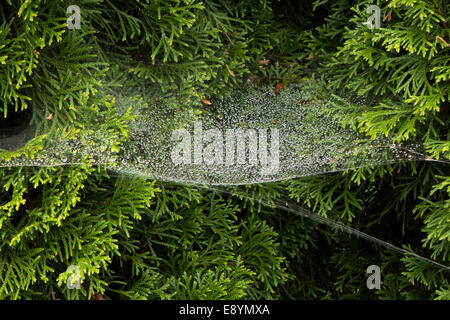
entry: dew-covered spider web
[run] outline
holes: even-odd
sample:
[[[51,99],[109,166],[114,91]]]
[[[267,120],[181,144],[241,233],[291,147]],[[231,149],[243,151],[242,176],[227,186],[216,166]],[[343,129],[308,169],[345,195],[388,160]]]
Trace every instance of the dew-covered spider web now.
[[[212,100],[207,112],[199,112],[192,108],[180,108],[176,105],[150,105],[141,98],[123,95],[117,90],[114,99],[118,114],[124,114],[131,106],[135,121],[128,122],[129,128],[128,138],[119,148],[114,148],[115,139],[99,128],[78,130],[68,127],[46,136],[45,132],[40,135],[29,129],[12,135],[0,136],[0,148],[11,149],[33,134],[41,141],[42,148],[31,157],[30,153],[14,154],[3,152],[0,161],[0,166],[50,166],[73,165],[85,163],[87,158],[94,165],[105,166],[114,172],[165,181],[214,185],[241,185],[283,180],[369,166],[375,166],[402,161],[427,160],[419,143],[393,144],[390,138],[371,140],[363,138],[356,130],[342,127],[339,113],[333,111],[332,101],[318,97],[314,88],[292,84],[278,95],[272,87],[254,88],[250,87],[237,91],[229,97]]]

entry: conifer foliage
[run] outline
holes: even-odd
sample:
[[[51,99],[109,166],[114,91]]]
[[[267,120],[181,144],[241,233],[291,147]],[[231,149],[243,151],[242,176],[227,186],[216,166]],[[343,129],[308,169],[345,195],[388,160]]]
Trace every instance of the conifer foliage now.
[[[346,115],[345,125],[364,134],[368,143],[378,136],[387,136],[394,142],[419,140],[429,161],[396,163],[268,184],[226,188],[226,192],[204,188],[116,175],[87,158],[77,166],[0,167],[0,299],[356,299],[450,299],[450,272],[282,210],[274,203],[296,203],[320,215],[333,217],[359,230],[446,265],[450,265],[450,136],[449,132],[450,64],[450,4],[445,0],[319,0],[313,1],[271,0],[3,0],[0,9],[0,135],[9,127],[31,126],[37,135],[15,150],[0,150],[1,159],[12,159],[24,153],[31,157],[45,148],[42,135],[58,135],[67,130],[98,130],[111,144],[110,151],[117,154],[127,138],[132,114],[114,107],[118,94],[142,98],[151,107],[165,102],[200,113],[212,112],[208,102],[246,85],[270,84],[282,95],[282,87],[308,79],[319,84],[337,111]],[[382,284],[378,291],[366,288],[366,267],[375,264],[381,266]],[[366,8],[376,4],[381,10],[381,28],[371,30],[364,24],[369,18]],[[80,28],[69,28],[70,5],[80,8]],[[81,288],[73,290],[68,284],[73,277],[68,266],[79,266]]]

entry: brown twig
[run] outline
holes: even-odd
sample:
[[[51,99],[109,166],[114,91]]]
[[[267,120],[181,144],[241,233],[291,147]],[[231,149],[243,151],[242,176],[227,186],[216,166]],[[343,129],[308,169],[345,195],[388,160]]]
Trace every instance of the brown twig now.
[[[450,44],[445,41],[442,37],[438,36],[436,36],[436,44],[438,40],[439,40],[444,43],[447,47],[450,47]]]
[[[392,10],[389,10],[389,11],[385,17],[384,16],[384,21],[388,20],[386,21],[390,22],[392,18]]]
[[[217,26],[225,35],[231,44],[234,45],[233,41],[231,39],[225,31],[221,28],[219,24],[217,24]]]

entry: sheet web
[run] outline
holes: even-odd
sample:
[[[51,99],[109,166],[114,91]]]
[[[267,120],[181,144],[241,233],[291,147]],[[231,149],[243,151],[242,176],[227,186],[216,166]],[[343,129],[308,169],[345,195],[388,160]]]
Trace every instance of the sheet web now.
[[[43,148],[32,158],[25,154],[11,159],[4,151],[0,160],[0,166],[56,166],[82,164],[88,157],[94,165],[104,165],[115,172],[164,181],[216,185],[241,185],[277,181],[368,166],[375,166],[402,161],[427,160],[419,143],[393,144],[389,138],[374,140],[364,138],[354,130],[345,128],[340,124],[339,115],[332,114],[332,103],[320,98],[313,87],[293,85],[277,95],[272,87],[254,88],[250,87],[237,91],[229,97],[212,101],[207,112],[200,113],[193,108],[179,108],[175,105],[151,106],[140,97],[120,95],[120,91],[115,93],[115,104],[119,113],[124,113],[131,105],[136,120],[129,123],[129,139],[122,145],[119,153],[110,151],[115,139],[100,130],[75,130],[69,127],[60,134],[44,137]],[[6,148],[14,137],[0,139],[0,148]],[[23,134],[16,137],[23,139]]]

